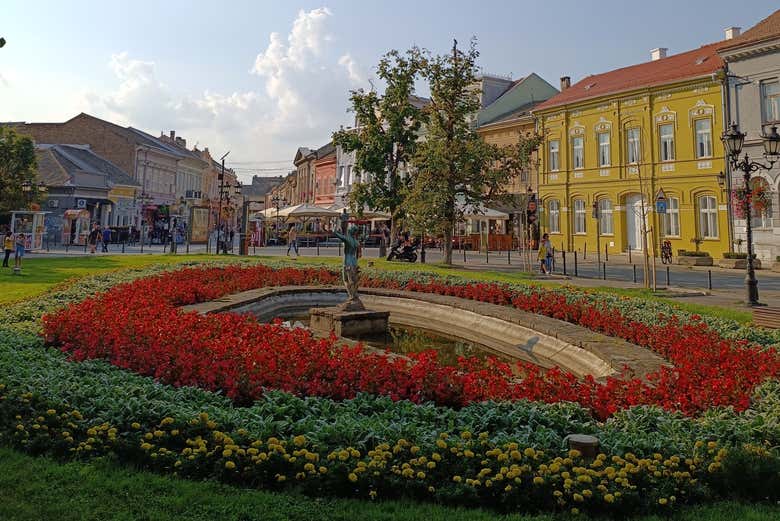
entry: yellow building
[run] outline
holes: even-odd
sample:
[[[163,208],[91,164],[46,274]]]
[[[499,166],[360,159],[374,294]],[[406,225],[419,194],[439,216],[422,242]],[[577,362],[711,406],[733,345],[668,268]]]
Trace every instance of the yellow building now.
[[[722,62],[716,53],[723,42],[667,57],[664,49],[653,50],[653,61],[587,77],[570,87],[568,78],[562,78],[562,92],[535,108],[538,130],[544,135],[540,185],[543,231],[550,233],[553,245],[572,251],[595,251],[596,247],[614,253],[655,248],[656,255],[663,240],[670,240],[675,256],[678,250],[701,250],[719,258],[722,253],[730,250],[727,192],[720,172],[724,170],[723,148],[719,139],[723,129]],[[665,195],[667,214],[655,213],[655,202],[660,194]]]

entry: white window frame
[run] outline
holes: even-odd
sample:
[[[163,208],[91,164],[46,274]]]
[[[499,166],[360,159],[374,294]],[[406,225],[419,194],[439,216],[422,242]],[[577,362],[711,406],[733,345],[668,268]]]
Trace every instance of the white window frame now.
[[[548,228],[550,233],[560,233],[560,202],[556,199],[548,201]]]
[[[613,220],[613,206],[611,200],[608,198],[602,198],[598,200],[599,216],[599,231],[600,235],[614,235]]]
[[[696,149],[696,159],[711,158],[713,154],[712,135],[712,118],[702,118],[694,120],[694,126]],[[706,122],[707,126],[707,129],[699,129],[699,125]]]
[[[675,161],[675,132],[673,123],[667,123],[658,126],[659,134],[659,157],[661,161]],[[671,134],[664,134],[664,129],[671,129]]]
[[[626,132],[627,140],[627,164],[638,164],[641,156],[641,132],[639,127],[628,128]]]
[[[718,206],[716,197],[712,195],[702,195],[697,198],[698,203],[699,223],[699,234],[702,239],[715,239],[719,238],[718,221]]]
[[[560,140],[550,140],[548,148],[549,150],[549,155],[550,171],[554,172],[558,172],[560,168]]]
[[[680,221],[679,202],[679,198],[675,197],[668,197],[667,211],[664,217],[664,237],[680,237]]]
[[[780,121],[780,81],[775,79],[773,80],[765,81],[761,83],[762,122],[766,123]]]
[[[609,167],[611,164],[611,153],[610,132],[597,132],[598,160],[599,167]],[[605,141],[601,141],[604,137]]]
[[[574,214],[573,212],[574,226],[574,234],[586,234],[587,230],[586,225],[586,207],[584,199],[574,199],[573,202]]]
[[[572,153],[573,167],[575,169],[584,169],[584,136],[576,136],[572,138]]]

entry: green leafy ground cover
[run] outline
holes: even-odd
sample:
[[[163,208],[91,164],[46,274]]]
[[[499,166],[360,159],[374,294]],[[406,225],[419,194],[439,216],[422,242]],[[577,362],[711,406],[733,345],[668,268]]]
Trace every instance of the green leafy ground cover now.
[[[445,506],[396,501],[375,502],[337,499],[317,499],[295,494],[285,494],[241,489],[212,482],[199,482],[163,477],[117,465],[107,458],[87,463],[61,463],[48,458],[36,458],[0,447],[0,519],[11,521],[38,521],[42,519],[54,519],[62,521],[144,520],[233,521],[267,520],[272,521],[310,521],[316,519],[340,521],[382,520],[417,521],[423,519],[434,521],[562,521],[572,519],[569,515],[501,515],[477,509],[449,508]],[[641,516],[636,521],[771,521],[780,518],[780,507],[768,505],[749,505],[731,502],[687,509],[669,516]]]

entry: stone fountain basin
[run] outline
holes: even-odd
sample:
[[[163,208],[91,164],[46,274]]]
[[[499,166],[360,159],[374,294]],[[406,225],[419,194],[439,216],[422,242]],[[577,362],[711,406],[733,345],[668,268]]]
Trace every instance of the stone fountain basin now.
[[[626,366],[640,377],[659,368],[666,363],[662,358],[649,350],[622,340],[597,333],[580,326],[548,317],[518,310],[512,307],[479,302],[455,297],[387,289],[361,288],[360,297],[368,310],[389,312],[389,324],[423,329],[446,336],[458,338],[477,344],[506,358],[530,362],[543,368],[559,367],[581,377],[587,375],[600,379],[618,373]],[[342,286],[283,286],[261,288],[231,295],[212,301],[185,307],[185,310],[203,313],[227,312],[250,313],[262,321],[269,321],[276,317],[307,313],[310,308],[335,306],[345,301],[347,296]]]

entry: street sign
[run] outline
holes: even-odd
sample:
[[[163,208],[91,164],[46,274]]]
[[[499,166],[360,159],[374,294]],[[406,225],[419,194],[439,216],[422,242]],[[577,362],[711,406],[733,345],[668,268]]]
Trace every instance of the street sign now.
[[[656,213],[661,214],[666,214],[667,212],[667,201],[664,199],[657,199],[656,202]]]
[[[665,201],[666,199],[664,191],[661,189],[660,188],[657,194],[656,201]]]

